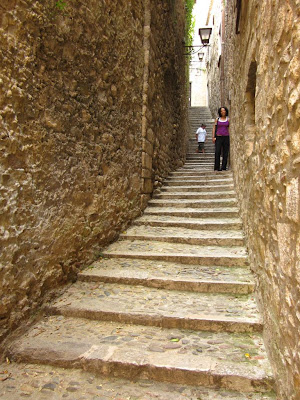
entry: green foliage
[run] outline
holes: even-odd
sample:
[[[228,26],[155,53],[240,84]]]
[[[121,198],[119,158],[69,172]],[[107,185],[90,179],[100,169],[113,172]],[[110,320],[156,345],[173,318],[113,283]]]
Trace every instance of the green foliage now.
[[[66,1],[62,0],[59,0],[55,3],[55,7],[61,11],[65,11],[64,10],[67,4]]]
[[[186,17],[185,36],[185,42],[187,46],[191,46],[193,42],[193,37],[195,25],[195,19],[193,15],[193,9],[195,2],[195,0],[185,0]]]

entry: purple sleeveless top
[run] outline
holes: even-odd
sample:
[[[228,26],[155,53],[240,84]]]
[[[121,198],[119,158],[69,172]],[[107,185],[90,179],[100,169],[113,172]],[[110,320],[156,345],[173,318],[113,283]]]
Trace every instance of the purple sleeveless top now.
[[[217,131],[216,135],[225,136],[229,136],[229,132],[228,127],[229,127],[229,123],[228,119],[225,121],[220,121],[218,117],[218,120],[217,125],[218,123]]]

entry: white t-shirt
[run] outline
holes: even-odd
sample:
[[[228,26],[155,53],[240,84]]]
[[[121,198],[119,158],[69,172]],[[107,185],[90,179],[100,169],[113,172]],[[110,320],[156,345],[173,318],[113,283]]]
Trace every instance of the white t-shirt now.
[[[198,142],[205,142],[207,132],[206,131],[206,130],[201,127],[197,130],[196,134],[198,134]]]

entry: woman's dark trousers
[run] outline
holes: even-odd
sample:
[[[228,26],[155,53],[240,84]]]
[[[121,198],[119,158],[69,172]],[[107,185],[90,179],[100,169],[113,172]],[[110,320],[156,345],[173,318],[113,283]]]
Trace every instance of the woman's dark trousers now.
[[[226,170],[228,156],[229,150],[229,136],[216,136],[215,149],[215,161],[214,170],[220,170],[220,160],[221,152],[223,149],[222,165],[221,170]]]

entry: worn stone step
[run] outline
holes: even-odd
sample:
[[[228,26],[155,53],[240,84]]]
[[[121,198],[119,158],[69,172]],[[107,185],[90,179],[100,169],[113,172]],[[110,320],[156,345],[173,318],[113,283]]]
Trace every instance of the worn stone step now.
[[[261,335],[257,333],[247,334],[238,334],[203,332],[191,332],[178,329],[163,330],[159,328],[138,325],[133,326],[120,323],[90,321],[77,318],[66,318],[53,316],[44,319],[30,330],[27,334],[12,346],[9,354],[11,359],[25,362],[46,364],[67,368],[80,368],[105,375],[126,378],[138,378],[186,384],[198,385],[250,392],[264,391],[272,389],[274,384]],[[245,357],[245,353],[253,358]]]
[[[187,155],[185,163],[186,164],[190,162],[196,162],[194,163],[202,162],[204,161],[213,163],[214,161],[214,151],[212,151],[207,147],[205,145],[205,153],[198,152],[198,146],[194,146],[196,147],[190,147],[190,153],[191,154]]]
[[[164,181],[163,185],[166,186],[201,186],[199,185],[204,186],[206,185],[210,187],[212,186],[216,186],[225,185],[228,187],[232,187],[233,185],[233,181],[231,177],[224,177],[218,178],[217,176],[213,176],[215,177],[209,179],[199,178],[198,179],[194,178],[184,180],[180,180],[180,178],[169,178]]]
[[[177,180],[181,181],[187,179],[191,181],[201,181],[208,182],[212,181],[213,182],[217,181],[222,183],[223,182],[228,184],[232,184],[234,182],[233,177],[231,171],[216,171],[199,166],[194,168],[187,167],[183,167],[179,169],[173,174],[169,174],[166,179],[171,180]]]
[[[228,199],[232,199],[236,201],[235,193],[234,191],[222,192],[207,192],[193,193],[183,192],[177,191],[179,192],[169,192],[155,193],[154,197],[152,198],[159,199],[213,199],[224,199],[224,198]]]
[[[239,211],[237,207],[230,207],[208,208],[210,207],[199,209],[201,208],[188,208],[190,207],[182,208],[173,207],[147,207],[144,212],[144,215],[151,215],[174,216],[178,216],[192,218],[226,218],[228,219],[238,217]]]
[[[205,153],[200,153],[202,152],[197,153],[198,147],[198,143],[194,143],[194,139],[189,139],[187,156],[193,156],[198,155],[200,159],[200,157],[210,157],[214,158],[215,152],[215,145],[208,142],[205,142],[204,147]]]
[[[196,158],[191,157],[187,158],[184,165],[187,166],[187,165],[196,164],[200,166],[204,165],[205,164],[210,165],[214,165],[214,160],[209,157],[205,157],[205,153],[204,155],[200,153],[196,155],[200,158]]]
[[[235,198],[223,198],[219,199],[212,198],[208,199],[195,199],[191,200],[187,199],[174,199],[176,200],[168,199],[161,200],[159,199],[153,199],[148,202],[149,207],[164,207],[168,208],[172,207],[177,208],[198,208],[196,209],[203,208],[214,208],[214,210],[219,207],[227,207],[236,206],[237,202]],[[238,211],[237,209],[233,211]]]
[[[0,365],[0,370],[5,372],[1,374],[0,398],[4,400],[18,400],[24,398],[28,398],[34,400],[43,400],[48,399],[57,400],[67,398],[74,400],[123,400],[149,400],[154,398],[161,400],[170,400],[170,393],[172,396],[172,400],[210,400],[220,398],[228,400],[275,400],[275,396],[271,393],[255,394],[255,399],[252,393],[243,393],[222,389],[194,386],[141,379],[132,381],[127,379],[109,377],[102,375],[98,375],[90,371],[72,368],[68,369],[50,365],[40,365],[25,363],[4,363]]]
[[[194,169],[199,171],[207,169],[211,169],[209,170],[213,173],[218,172],[220,173],[218,175],[222,176],[222,173],[224,173],[227,171],[214,171],[213,166],[209,165],[211,166],[207,167],[206,169],[204,165],[195,164],[191,165],[186,165],[186,164],[182,167],[184,171],[185,170],[192,170]],[[227,169],[228,171],[228,168]]]
[[[204,171],[198,170],[200,171],[194,170],[189,169],[191,168],[186,169],[182,167],[171,173],[170,172],[169,177],[176,177],[176,176],[180,177],[191,176],[189,177],[195,176],[199,177],[206,176],[216,176],[220,177],[219,171]],[[231,171],[222,171],[222,176],[230,177],[234,176],[233,175]]]
[[[164,185],[159,189],[163,192],[175,192],[179,191],[184,192],[215,192],[232,190],[234,189],[234,185],[233,184],[221,185],[222,184],[214,185],[205,185],[201,186],[197,185],[192,186],[187,183],[184,185],[177,186],[173,185],[169,186]]]
[[[196,162],[206,160],[204,161],[209,161],[213,162],[214,161],[214,157],[209,154],[205,153],[196,153],[195,151],[195,154],[188,155],[186,158],[186,162],[189,161],[194,161]]]
[[[198,166],[196,167],[182,167],[177,170],[178,174],[173,174],[175,175],[170,174],[169,176],[174,176],[178,175],[178,176],[182,175],[186,173],[188,175],[193,176],[193,174],[196,176],[206,176],[208,175],[221,177],[219,176],[226,176],[228,173],[230,177],[230,175],[231,171],[214,171],[211,167],[207,168],[203,168],[203,166]]]
[[[186,161],[194,161],[196,164],[198,161],[202,161],[205,160],[209,162],[214,163],[214,156],[206,147],[205,149],[205,153],[198,153],[196,147],[193,151],[191,148],[192,153],[187,154]]]
[[[207,157],[208,158],[214,159],[215,153],[215,149],[214,145],[207,144],[205,143],[204,147],[205,153],[197,152],[198,148],[198,144],[195,144],[190,142],[188,145],[188,151],[186,155],[187,159],[189,157],[194,157],[198,156],[199,159],[203,158],[202,159]]]
[[[242,231],[234,230],[236,231],[219,231],[197,230],[185,228],[159,227],[153,227],[146,225],[141,225],[139,226],[133,226],[128,228],[126,232],[121,234],[119,238],[134,240],[164,241],[174,243],[182,243],[200,245],[210,245],[233,246],[244,246],[244,239]]]
[[[197,218],[183,217],[171,215],[157,215],[145,214],[141,217],[140,217],[132,222],[132,225],[148,225],[152,226],[183,227],[191,229],[210,230],[231,230],[242,229],[242,222],[240,218]]]
[[[245,248],[238,246],[231,247],[227,246],[209,246],[193,245],[178,243],[173,243],[154,241],[149,242],[136,240],[121,240],[112,244],[103,251],[103,256],[111,258],[114,257],[120,258],[121,257],[136,258],[154,260],[159,260],[177,262],[181,262],[185,264],[209,265],[230,266],[243,266],[248,265],[248,260]]]
[[[188,169],[189,168],[196,168],[200,169],[213,171],[214,169],[214,163],[212,162],[206,162],[188,163],[188,162],[183,166]]]
[[[52,314],[106,321],[111,321],[167,328],[174,328],[210,331],[243,332],[257,332],[262,330],[262,323],[257,308],[255,300],[251,294],[233,294],[209,293],[169,290],[134,285],[97,282],[99,283],[78,281],[59,298],[47,307],[47,311]]]
[[[78,275],[78,279],[83,281],[115,283],[134,285],[138,285],[173,290],[178,290],[213,293],[224,293],[243,294],[252,293],[254,290],[254,283],[253,278],[248,268],[242,267],[199,266],[195,267],[176,263],[151,260],[139,260],[122,258],[116,259],[107,259],[101,258],[99,261],[95,262]]]
[[[214,145],[210,146],[212,145],[205,144],[204,147],[205,153],[197,152],[198,148],[198,144],[190,143],[189,144],[188,152],[186,155],[187,159],[190,157],[199,157],[196,159],[203,159],[207,158],[212,160],[213,162],[214,160],[215,153],[215,149]]]
[[[194,160],[186,160],[185,164],[183,165],[188,166],[205,166],[209,167],[214,166],[214,161],[212,160],[207,160],[203,158],[204,159]]]
[[[221,177],[222,176],[221,171],[214,171],[214,169],[213,165],[210,165],[206,167],[205,165],[186,165],[179,171],[194,172],[211,172],[212,176],[216,175]],[[226,172],[225,170],[224,172]],[[225,173],[224,174],[225,176]]]
[[[169,175],[169,177],[163,182],[178,182],[182,183],[187,182],[196,182],[202,184],[210,184],[208,185],[217,184],[233,184],[233,179],[232,175],[228,174],[226,170],[226,175],[214,173],[211,176],[206,174],[192,175],[193,176],[185,175],[181,176],[179,175]],[[221,171],[216,171],[219,172]]]

